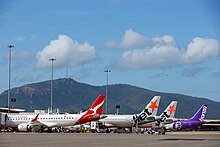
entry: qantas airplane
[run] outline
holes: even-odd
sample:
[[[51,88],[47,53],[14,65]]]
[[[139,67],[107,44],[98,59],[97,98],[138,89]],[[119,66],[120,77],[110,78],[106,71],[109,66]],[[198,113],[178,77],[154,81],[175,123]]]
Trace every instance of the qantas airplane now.
[[[95,101],[88,110],[80,114],[33,114],[35,115],[27,114],[14,114],[10,113],[6,114],[6,119],[5,126],[8,127],[15,128],[19,131],[42,131],[46,128],[48,128],[48,132],[52,127],[67,126],[83,124],[88,122],[95,121],[99,120],[101,115],[105,96],[102,94],[100,94]]]
[[[160,96],[154,96],[154,97],[145,108],[141,113],[133,115],[105,115],[108,117],[99,120],[105,128],[129,128],[136,127],[141,124],[144,123],[149,123],[157,120],[161,118],[156,117],[156,115],[158,108],[160,100]]]
[[[206,123],[204,120],[207,109],[207,105],[205,104],[203,104],[200,108],[195,114],[192,118],[185,120],[179,120],[170,124],[165,125],[165,128],[168,130],[178,130],[190,128],[195,127],[202,125]]]

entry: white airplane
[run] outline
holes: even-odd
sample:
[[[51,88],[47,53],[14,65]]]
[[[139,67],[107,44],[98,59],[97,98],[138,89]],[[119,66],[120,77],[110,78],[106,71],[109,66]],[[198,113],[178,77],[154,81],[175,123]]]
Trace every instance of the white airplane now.
[[[164,131],[165,125],[173,123],[176,119],[174,117],[176,110],[177,105],[177,101],[172,101],[160,116],[161,119],[158,120],[154,122],[146,124],[147,125],[142,125],[139,127],[144,128],[142,127],[147,128],[151,128],[149,129],[148,129],[148,133],[153,134],[153,130],[159,130],[157,131],[163,134],[165,134],[165,129]]]
[[[162,118],[160,119],[155,122],[153,123],[155,123],[155,127],[160,128],[164,127],[164,125],[172,123],[175,121],[174,115],[175,115],[177,104],[179,102],[175,101],[172,101],[160,116]]]
[[[154,97],[145,108],[141,113],[133,115],[106,115],[106,118],[101,119],[99,120],[105,128],[128,128],[137,127],[143,123],[149,123],[157,120],[161,118],[156,116],[156,115],[158,108],[160,100],[160,96],[154,96]]]
[[[40,131],[46,128],[49,130],[54,127],[65,126],[77,125],[82,124],[93,121],[95,121],[99,120],[102,112],[102,108],[104,103],[104,97],[106,97],[102,94],[100,94],[95,101],[88,110],[80,114],[36,114],[33,115],[29,114],[14,114],[10,113],[6,114],[5,126],[8,127],[15,128],[19,131],[36,131],[40,130]]]

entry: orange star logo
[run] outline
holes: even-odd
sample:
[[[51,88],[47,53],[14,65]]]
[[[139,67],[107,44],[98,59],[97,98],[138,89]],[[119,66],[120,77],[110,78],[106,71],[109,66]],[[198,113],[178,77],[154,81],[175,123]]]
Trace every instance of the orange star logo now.
[[[174,111],[175,111],[174,106],[175,105],[170,105],[172,106],[169,106],[168,112],[169,112],[171,116]]]
[[[156,104],[157,100],[153,102],[150,103],[152,104],[148,107],[152,109],[152,113],[156,107],[157,109],[158,107]]]

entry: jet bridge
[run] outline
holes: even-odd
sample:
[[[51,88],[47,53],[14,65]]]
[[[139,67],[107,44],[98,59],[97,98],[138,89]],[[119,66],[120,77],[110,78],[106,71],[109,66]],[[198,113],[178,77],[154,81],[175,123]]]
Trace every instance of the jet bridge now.
[[[6,124],[7,114],[5,113],[0,113],[0,126],[4,126]]]

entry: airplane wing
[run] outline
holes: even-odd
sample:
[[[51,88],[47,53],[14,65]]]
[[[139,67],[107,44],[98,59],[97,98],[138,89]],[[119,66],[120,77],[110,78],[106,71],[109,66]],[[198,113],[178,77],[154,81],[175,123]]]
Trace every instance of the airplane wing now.
[[[205,119],[204,121],[207,123],[203,125],[220,125],[220,120],[215,120]]]
[[[198,125],[202,125],[206,123],[205,121],[200,121],[199,120]]]
[[[30,124],[29,124],[32,131],[36,131],[43,127],[44,127],[46,126],[42,123],[38,121],[38,119],[39,113],[38,113],[35,118],[31,120]]]
[[[104,126],[107,128],[112,128],[117,127],[117,125],[109,123],[105,123]]]
[[[109,116],[105,115],[101,115],[100,118],[101,119],[107,118]]]
[[[37,114],[37,116],[33,119],[31,121],[29,125],[30,125],[32,131],[36,131],[40,129],[41,128],[48,128],[52,127],[56,125],[56,123],[50,122],[45,122],[43,123],[39,121],[38,122],[38,118],[39,114]]]
[[[174,122],[174,119],[172,118],[168,118],[162,123],[166,124],[170,124]]]
[[[149,123],[154,122],[158,120],[163,119],[159,116],[149,116],[151,117],[147,117],[145,120],[141,121],[138,122],[138,125],[141,125]]]
[[[39,124],[39,121],[37,120],[39,115],[39,112],[35,117],[35,118],[31,120],[30,125],[34,126]]]

